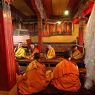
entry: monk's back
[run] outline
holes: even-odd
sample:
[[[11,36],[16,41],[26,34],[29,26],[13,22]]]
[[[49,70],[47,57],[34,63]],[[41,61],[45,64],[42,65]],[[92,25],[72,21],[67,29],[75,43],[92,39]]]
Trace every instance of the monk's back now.
[[[64,91],[74,91],[72,92],[77,91],[78,91],[78,90],[80,87],[81,86],[79,78],[79,74],[78,69],[75,64],[74,65],[71,61],[64,59],[62,59],[64,60],[60,62],[55,68],[53,73],[54,75],[54,77],[52,81],[52,84],[57,88]]]

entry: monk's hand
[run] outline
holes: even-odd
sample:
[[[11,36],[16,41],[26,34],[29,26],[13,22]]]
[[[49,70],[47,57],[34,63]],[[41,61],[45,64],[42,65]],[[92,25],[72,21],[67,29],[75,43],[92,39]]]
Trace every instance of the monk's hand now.
[[[53,76],[53,74],[52,70],[48,70],[47,72],[46,70],[46,77],[50,80],[52,80]]]
[[[16,77],[17,83],[21,82],[23,78],[23,75],[20,75],[16,74]]]

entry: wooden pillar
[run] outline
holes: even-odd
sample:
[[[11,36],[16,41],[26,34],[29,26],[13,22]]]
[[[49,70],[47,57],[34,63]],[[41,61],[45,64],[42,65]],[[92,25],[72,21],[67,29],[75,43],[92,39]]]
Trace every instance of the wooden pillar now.
[[[38,20],[38,46],[40,51],[42,51],[42,30],[43,32],[42,25],[42,19],[40,17]]]
[[[16,95],[16,67],[14,54],[13,39],[13,35],[12,24],[11,13],[9,3],[10,0],[0,0],[0,95]]]
[[[85,18],[81,18],[79,22],[79,45],[83,46],[84,42],[83,38],[84,34],[83,36],[85,30],[86,22],[87,19]]]
[[[84,35],[86,23],[87,18],[86,20],[86,18],[80,18],[79,25],[79,42],[78,40],[79,43],[78,44],[82,47],[84,47],[84,37],[83,39]],[[82,52],[84,51],[82,50],[81,50]]]
[[[84,41],[83,40],[83,26],[79,26],[79,45],[83,46]]]

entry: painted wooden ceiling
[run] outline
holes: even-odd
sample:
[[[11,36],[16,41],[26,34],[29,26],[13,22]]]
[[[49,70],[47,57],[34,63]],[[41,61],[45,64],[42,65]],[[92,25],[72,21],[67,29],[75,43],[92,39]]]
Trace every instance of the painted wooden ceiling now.
[[[71,17],[72,19],[79,10],[79,7],[83,0],[45,0],[41,0],[42,5],[45,11],[45,13],[48,19],[50,19],[54,18],[52,19],[57,18],[63,18],[64,16],[64,12],[65,10],[69,10],[70,12],[70,16],[69,14],[70,19]],[[37,18],[37,12],[35,8],[35,6],[33,6],[32,1],[34,0],[13,0],[15,1],[11,4],[11,8],[12,12],[13,13],[20,16],[28,18],[35,18],[33,19]],[[85,1],[87,0],[84,0]]]

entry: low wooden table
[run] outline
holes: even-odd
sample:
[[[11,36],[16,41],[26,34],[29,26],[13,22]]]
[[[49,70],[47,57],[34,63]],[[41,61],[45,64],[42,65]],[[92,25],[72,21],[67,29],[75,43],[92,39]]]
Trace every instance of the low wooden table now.
[[[46,67],[50,68],[51,66],[51,68],[56,66],[57,64],[63,60],[63,58],[59,58],[49,59],[42,58],[40,61],[46,65]],[[29,65],[30,62],[31,64],[31,60],[25,59],[16,59],[16,60],[20,66],[25,66]],[[86,73],[86,69],[84,68],[79,68],[79,72],[82,73]]]
[[[43,58],[40,60],[43,64],[44,62],[47,67],[51,67],[51,65],[52,65],[56,66],[61,60],[62,62],[62,58],[47,59]],[[27,66],[31,61],[32,60],[24,59],[19,59],[21,58],[15,60],[17,61],[19,65],[23,66]]]
[[[63,58],[59,58],[49,59],[45,59],[45,58],[41,60],[42,63],[46,63],[44,64],[48,67],[53,67],[51,65],[57,66],[56,65],[60,62],[61,62]]]
[[[19,59],[21,58],[15,60],[17,61],[19,65],[23,66],[27,66],[31,61],[27,59]]]

